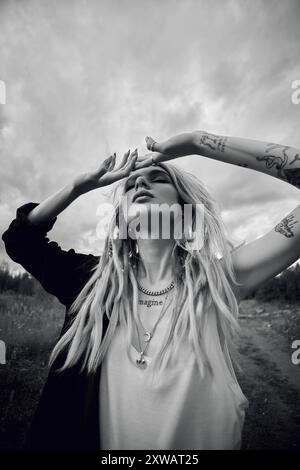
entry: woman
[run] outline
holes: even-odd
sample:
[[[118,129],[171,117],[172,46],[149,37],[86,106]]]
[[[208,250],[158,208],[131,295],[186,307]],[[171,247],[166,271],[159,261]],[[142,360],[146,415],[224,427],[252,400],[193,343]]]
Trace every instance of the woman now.
[[[233,251],[230,247],[216,204],[198,179],[163,161],[189,154],[202,155],[263,171],[277,169],[276,176],[296,185],[299,158],[294,149],[241,139],[225,138],[198,131],[177,136],[164,143],[156,143],[150,138],[146,139],[148,148],[157,152],[141,158],[127,152],[120,166],[115,170],[115,156],[105,161],[97,172],[80,176],[73,183],[41,203],[28,203],[17,210],[17,216],[2,237],[10,258],[21,264],[66,306],[66,317],[60,338],[51,355],[51,369],[27,441],[27,448],[62,449],[239,449],[247,401],[237,382],[231,359],[232,338],[237,330],[238,302],[264,281],[276,275],[300,257],[299,230],[300,205],[266,235]],[[195,236],[195,209],[190,224],[189,236],[175,237],[153,239],[146,232],[141,239],[120,237],[121,222],[126,221],[128,236],[136,217],[125,213],[118,199],[116,204],[117,216],[112,219],[102,256],[85,255],[62,249],[46,237],[58,214],[80,195],[124,178],[119,188],[131,209],[137,206],[146,211],[157,204],[178,205],[192,204],[193,208],[200,204],[204,206],[203,245],[198,251],[193,249],[191,235]],[[281,151],[286,158],[286,163],[280,167]],[[174,217],[171,221],[172,228],[176,226]],[[266,168],[259,165],[266,161]]]

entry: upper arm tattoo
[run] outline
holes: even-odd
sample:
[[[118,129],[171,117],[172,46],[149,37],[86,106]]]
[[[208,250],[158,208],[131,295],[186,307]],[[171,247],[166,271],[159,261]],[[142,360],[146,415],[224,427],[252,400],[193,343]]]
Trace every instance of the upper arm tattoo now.
[[[296,187],[300,188],[300,168],[293,168],[295,169],[290,168],[289,169],[285,169],[284,172],[287,182],[288,182]]]
[[[268,143],[265,150],[265,155],[256,157],[257,161],[265,162],[266,168],[270,169],[274,167],[277,171],[277,177],[288,182],[296,187],[300,188],[300,167],[291,167],[295,162],[300,161],[300,157],[299,153],[295,153],[295,150],[288,146],[284,146],[279,144]],[[288,153],[291,149],[294,154],[289,156]]]
[[[280,233],[288,238],[294,237],[293,228],[294,225],[298,222],[293,214],[291,214],[286,217],[278,224],[275,227],[275,231]]]

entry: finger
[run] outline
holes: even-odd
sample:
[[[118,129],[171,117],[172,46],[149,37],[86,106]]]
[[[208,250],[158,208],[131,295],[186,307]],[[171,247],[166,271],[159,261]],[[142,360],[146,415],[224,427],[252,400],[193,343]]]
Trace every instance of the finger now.
[[[129,164],[132,159],[132,158],[137,157],[137,149],[135,149],[127,158],[127,159],[124,165],[123,166],[118,168],[118,170],[122,170]]]
[[[124,168],[128,168],[128,166],[131,166],[133,161],[136,162],[136,161],[138,157],[137,153],[137,149],[135,149],[135,151],[131,153],[130,157],[127,162],[125,166],[124,167]]]
[[[139,169],[147,167],[152,165],[152,159],[150,158],[148,158],[136,163],[135,168],[136,170]]]
[[[113,158],[112,166],[111,171],[115,166],[117,157],[116,153],[114,153]]]
[[[123,168],[123,169],[127,167],[130,163],[133,160],[131,159],[135,159],[135,161],[138,157],[137,149],[135,149],[130,155],[130,156],[127,161]]]
[[[108,171],[112,171],[114,168],[116,161],[116,153],[114,153],[112,157],[111,162],[109,166]]]
[[[113,181],[117,181],[119,179],[123,178],[128,175],[134,166],[137,158],[137,149],[135,149],[135,151],[131,153],[131,154],[126,163],[123,167],[113,172],[112,175],[115,175],[115,177],[113,180]]]
[[[124,155],[122,160],[120,164],[116,169],[117,170],[121,169],[126,163],[130,155],[130,148]]]
[[[109,162],[106,168],[108,172],[110,170],[113,160],[113,156],[112,154],[109,158]]]
[[[133,153],[132,156],[132,158],[130,159],[122,170],[124,173],[125,174],[129,174],[131,171],[135,166],[137,158],[137,154]]]
[[[136,161],[137,157],[136,155],[130,154],[134,156],[130,159],[128,161],[124,167],[118,171],[116,171],[112,173],[110,173],[110,183],[120,180],[128,176],[133,169]]]
[[[99,168],[96,172],[97,176],[100,177],[104,175],[107,172],[112,160],[112,156],[108,157],[102,162],[102,163]]]
[[[112,160],[112,154],[111,156],[106,158],[101,164],[99,168],[98,172],[101,172],[103,174],[106,172],[110,165]]]
[[[146,141],[146,145],[149,151],[150,150],[152,149],[150,148],[152,144],[153,142],[154,144],[154,139],[150,136],[146,136],[145,141]]]
[[[109,166],[111,163],[113,157],[112,155],[108,157],[107,157],[101,165],[101,167],[105,167],[105,168],[109,167]]]

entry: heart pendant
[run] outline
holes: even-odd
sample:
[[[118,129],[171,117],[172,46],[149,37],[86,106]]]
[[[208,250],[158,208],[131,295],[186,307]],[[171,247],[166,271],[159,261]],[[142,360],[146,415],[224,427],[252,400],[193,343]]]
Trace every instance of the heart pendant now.
[[[141,357],[137,359],[136,358],[136,362],[138,365],[142,365],[146,364],[146,362],[144,358],[142,353],[141,352]]]

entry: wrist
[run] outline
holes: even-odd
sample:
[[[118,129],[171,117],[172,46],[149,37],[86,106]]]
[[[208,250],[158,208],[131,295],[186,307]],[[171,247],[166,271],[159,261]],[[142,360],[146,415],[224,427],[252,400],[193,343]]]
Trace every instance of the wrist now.
[[[79,178],[77,178],[74,180],[68,185],[68,189],[71,197],[72,197],[75,199],[80,196],[84,194],[90,190],[88,188],[87,190],[86,182],[85,184],[82,180],[82,176]]]
[[[186,132],[177,135],[168,140],[165,144],[163,149],[160,151],[172,154],[175,158],[180,157],[191,155],[197,153],[198,132]]]
[[[156,141],[154,141],[150,144],[149,149],[151,152],[157,152],[157,147],[158,145]]]

